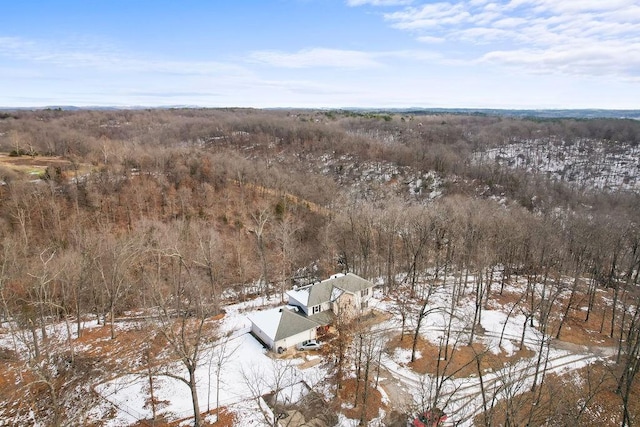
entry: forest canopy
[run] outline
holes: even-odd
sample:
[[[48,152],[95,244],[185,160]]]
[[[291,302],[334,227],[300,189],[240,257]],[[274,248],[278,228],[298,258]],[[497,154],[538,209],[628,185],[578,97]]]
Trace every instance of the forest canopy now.
[[[342,270],[381,282],[385,295],[415,287],[426,278],[471,275],[482,277],[500,270],[504,286],[515,275],[533,279],[569,277],[576,280],[560,289],[570,295],[548,332],[560,336],[576,300],[573,293],[583,289],[587,319],[592,314],[597,290],[609,290],[612,300],[600,329],[618,342],[629,369],[638,351],[638,314],[620,317],[639,303],[640,245],[640,166],[636,154],[640,140],[640,121],[620,119],[549,119],[451,114],[358,113],[343,111],[221,109],[119,110],[115,111],[18,111],[0,114],[0,290],[3,320],[12,319],[32,333],[31,350],[36,359],[45,351],[46,324],[73,317],[80,336],[82,318],[93,316],[112,327],[115,318],[133,310],[151,310],[168,303],[175,312],[197,317],[222,314],[225,299],[280,294],[295,284],[308,283]],[[596,165],[597,175],[544,172],[542,164],[571,163],[569,152],[583,157],[585,163]],[[617,373],[621,390],[634,381],[628,369]],[[493,292],[481,287],[480,300]]]

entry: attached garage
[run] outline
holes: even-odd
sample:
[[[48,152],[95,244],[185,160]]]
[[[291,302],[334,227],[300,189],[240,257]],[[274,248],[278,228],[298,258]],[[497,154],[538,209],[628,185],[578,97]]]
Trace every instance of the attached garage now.
[[[281,352],[303,341],[316,338],[316,330],[320,325],[295,311],[285,307],[256,312],[249,316],[252,325],[251,330],[252,334],[265,344],[271,351]]]

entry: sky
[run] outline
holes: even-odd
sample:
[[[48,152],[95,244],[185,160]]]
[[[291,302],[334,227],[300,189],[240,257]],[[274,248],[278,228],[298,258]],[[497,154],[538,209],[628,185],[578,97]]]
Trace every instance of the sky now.
[[[162,0],[19,0],[3,2],[0,12],[0,107],[84,106],[198,106],[202,107],[405,108],[577,108],[640,109],[640,2],[634,0]]]

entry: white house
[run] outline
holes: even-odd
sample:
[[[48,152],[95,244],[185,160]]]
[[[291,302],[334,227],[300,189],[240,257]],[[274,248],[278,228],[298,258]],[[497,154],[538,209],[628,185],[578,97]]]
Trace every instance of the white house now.
[[[374,284],[352,273],[334,275],[324,281],[286,292],[289,299],[289,305],[297,306],[308,316],[312,318],[317,315],[330,310],[334,315],[340,313],[352,318],[367,313],[370,309],[368,304],[373,292]]]
[[[268,310],[255,312],[248,317],[252,324],[251,332],[271,350],[281,352],[303,341],[316,338],[318,328],[322,328],[332,323],[335,315],[341,315],[351,319],[370,311],[369,300],[373,294],[374,284],[352,273],[334,275],[323,281],[292,290],[287,292],[289,306]]]

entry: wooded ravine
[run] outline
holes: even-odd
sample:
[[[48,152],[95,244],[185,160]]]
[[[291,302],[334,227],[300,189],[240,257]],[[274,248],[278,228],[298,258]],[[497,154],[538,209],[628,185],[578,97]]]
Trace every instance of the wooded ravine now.
[[[270,306],[284,301],[284,291],[343,272],[352,272],[377,284],[378,314],[393,323],[382,342],[363,339],[366,322],[336,325],[320,355],[327,377],[313,390],[324,397],[325,425],[404,425],[416,414],[437,406],[450,414],[446,425],[582,425],[631,426],[640,424],[640,281],[640,121],[621,119],[549,119],[470,114],[289,110],[216,109],[98,110],[62,111],[49,109],[0,113],[0,303],[0,425],[113,425],[117,410],[107,404],[95,386],[135,371],[148,374],[154,415],[133,425],[176,425],[180,418],[163,412],[153,393],[153,378],[177,376],[165,367],[177,361],[184,369],[185,395],[196,389],[195,373],[208,346],[219,346],[226,333],[215,322],[231,314],[231,305],[259,300]],[[396,360],[402,349],[411,354],[402,367],[432,382],[413,385],[404,404],[380,395],[382,359]],[[482,322],[498,311],[503,325],[518,319],[523,336],[512,336],[514,352],[491,349],[483,338],[493,336]],[[219,411],[217,424],[206,417],[214,412],[196,399],[190,422],[200,425],[249,425],[231,405]],[[552,349],[590,356],[589,363],[567,372],[549,371]],[[474,410],[462,415],[464,388],[448,387],[462,377],[479,381],[477,400],[467,402]],[[293,425],[291,419],[256,415],[252,425]],[[528,345],[530,328],[540,339]],[[520,379],[526,362],[533,373]],[[499,371],[502,377],[482,377]]]

